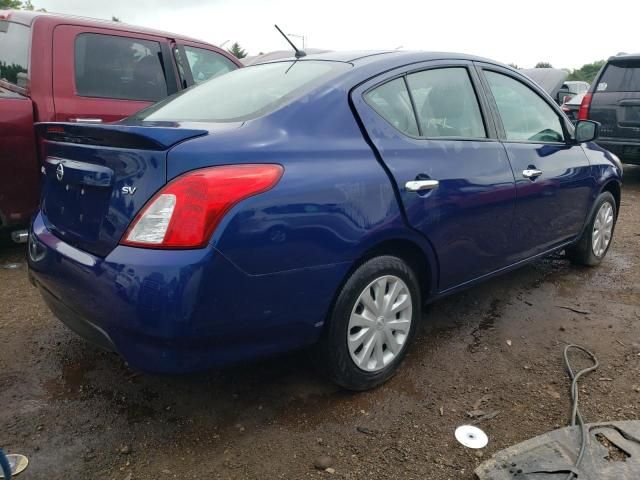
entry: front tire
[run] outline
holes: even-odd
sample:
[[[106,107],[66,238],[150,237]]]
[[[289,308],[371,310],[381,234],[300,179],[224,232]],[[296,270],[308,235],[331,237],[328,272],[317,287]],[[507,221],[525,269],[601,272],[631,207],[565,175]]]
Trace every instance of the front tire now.
[[[602,192],[596,200],[595,207],[591,218],[582,235],[576,244],[567,249],[567,253],[569,258],[573,263],[588,266],[595,266],[599,265],[605,256],[611,244],[617,216],[617,211],[615,199],[610,192]]]
[[[380,256],[366,261],[353,272],[341,290],[317,348],[317,362],[334,382],[349,390],[361,391],[373,388],[383,383],[394,375],[406,355],[408,348],[414,337],[421,314],[421,296],[417,276],[402,259],[392,256]]]

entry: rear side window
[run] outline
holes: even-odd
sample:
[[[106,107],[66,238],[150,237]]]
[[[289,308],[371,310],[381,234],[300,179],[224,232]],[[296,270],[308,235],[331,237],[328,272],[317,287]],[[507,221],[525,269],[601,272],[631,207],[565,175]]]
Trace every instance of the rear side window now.
[[[394,127],[404,133],[413,136],[418,136],[419,132],[414,113],[411,105],[411,101],[403,78],[397,78],[373,89],[369,91],[365,94],[365,98],[368,104],[381,116]]]
[[[514,141],[548,142],[555,143],[564,141],[564,134],[559,114],[536,93],[526,85],[506,75],[490,71],[485,71],[485,75],[496,103],[505,132],[507,140]]]
[[[160,46],[158,42],[108,35],[87,33],[78,35],[75,44],[75,74],[77,94],[81,96],[144,101],[157,101],[167,96],[167,86],[163,66]]]
[[[30,37],[30,28],[21,24],[0,20],[0,79],[23,88],[27,86],[28,76],[28,68]]]
[[[640,60],[635,62],[613,63],[608,64],[596,88],[597,92],[603,91],[606,92],[640,92]]]
[[[262,64],[235,70],[225,75],[221,75],[144,110],[136,114],[134,118],[149,121],[186,121],[221,122],[242,121],[256,118],[300,97],[313,88],[327,81],[352,67],[349,63],[324,61],[303,60],[294,62],[288,61]]]
[[[441,68],[414,73],[407,76],[407,80],[415,105],[422,136],[430,138],[443,137],[486,138],[486,133],[476,95],[466,68]]]
[[[229,72],[238,68],[232,61],[217,53],[209,50],[188,46],[184,46],[184,50],[192,73],[194,82],[198,84],[215,77]]]

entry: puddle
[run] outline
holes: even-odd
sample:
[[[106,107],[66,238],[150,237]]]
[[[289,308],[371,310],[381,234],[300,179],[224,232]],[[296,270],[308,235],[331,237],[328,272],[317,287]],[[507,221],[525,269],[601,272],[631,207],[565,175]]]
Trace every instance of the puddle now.
[[[479,350],[481,345],[483,332],[494,330],[496,318],[497,319],[501,317],[501,300],[497,299],[493,299],[489,307],[489,311],[481,320],[477,327],[470,333],[474,340],[467,346],[467,350],[471,353],[475,353]]]
[[[143,422],[145,420],[155,416],[156,412],[154,409],[146,405],[134,403],[130,403],[125,407],[124,412],[127,418],[127,422],[130,424],[134,424]]]
[[[77,398],[81,395],[83,388],[86,388],[85,375],[94,369],[94,362],[71,363],[63,365],[61,377],[48,380],[43,383],[43,387],[48,394],[49,398],[53,400],[68,400]]]

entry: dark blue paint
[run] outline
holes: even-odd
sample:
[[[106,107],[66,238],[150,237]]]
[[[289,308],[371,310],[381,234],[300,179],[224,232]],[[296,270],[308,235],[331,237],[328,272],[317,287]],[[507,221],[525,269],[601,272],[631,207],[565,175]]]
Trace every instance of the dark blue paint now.
[[[517,202],[513,236],[514,251],[510,261],[519,261],[555,247],[575,237],[580,231],[585,222],[591,200],[590,196],[596,185],[591,173],[589,162],[580,145],[568,145],[504,142],[516,179]],[[544,173],[535,179],[524,178],[521,173],[526,169],[540,169]]]
[[[397,132],[361,100],[363,90],[403,71],[429,66],[431,61],[465,64],[477,83],[472,56],[398,52],[361,57],[350,71],[266,116],[243,124],[119,125],[116,133],[139,148],[117,148],[117,135],[97,145],[79,145],[68,142],[47,141],[47,155],[85,164],[84,168],[71,169],[70,188],[55,179],[54,164],[49,165],[42,209],[33,222],[30,249],[30,272],[56,314],[70,313],[93,323],[134,367],[146,371],[176,372],[200,369],[308,345],[317,340],[340,286],[362,258],[381,245],[411,244],[423,253],[428,266],[426,296],[428,301],[515,266],[577,238],[593,202],[607,182],[620,182],[621,174],[606,152],[592,144],[581,146],[503,144],[497,137],[492,118],[481,97],[489,138],[484,141],[411,139]],[[185,172],[202,167],[241,163],[277,163],[284,166],[284,175],[275,189],[237,204],[224,218],[205,249],[167,251],[117,246],[122,234],[146,201],[166,183]],[[441,188],[426,194],[407,193],[404,183],[417,177],[439,179]],[[526,163],[545,170],[547,176],[526,184],[518,173]],[[109,185],[86,181],[108,173],[112,176]],[[122,195],[122,186],[137,187],[136,195]],[[79,127],[73,134],[80,138],[84,131]]]

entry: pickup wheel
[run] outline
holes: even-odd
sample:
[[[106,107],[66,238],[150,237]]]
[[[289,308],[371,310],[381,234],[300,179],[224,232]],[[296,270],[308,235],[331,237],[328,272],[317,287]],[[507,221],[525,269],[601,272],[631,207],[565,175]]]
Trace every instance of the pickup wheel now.
[[[608,192],[602,192],[597,199],[595,205],[592,216],[583,233],[577,243],[567,249],[567,253],[570,260],[574,263],[589,266],[595,266],[599,265],[610,247],[617,217],[616,203],[612,194]]]
[[[316,350],[316,363],[336,383],[349,390],[362,391],[376,387],[392,377],[406,355],[409,346],[414,337],[421,314],[421,297],[417,276],[403,260],[392,256],[380,256],[366,261],[352,273],[342,288]]]

